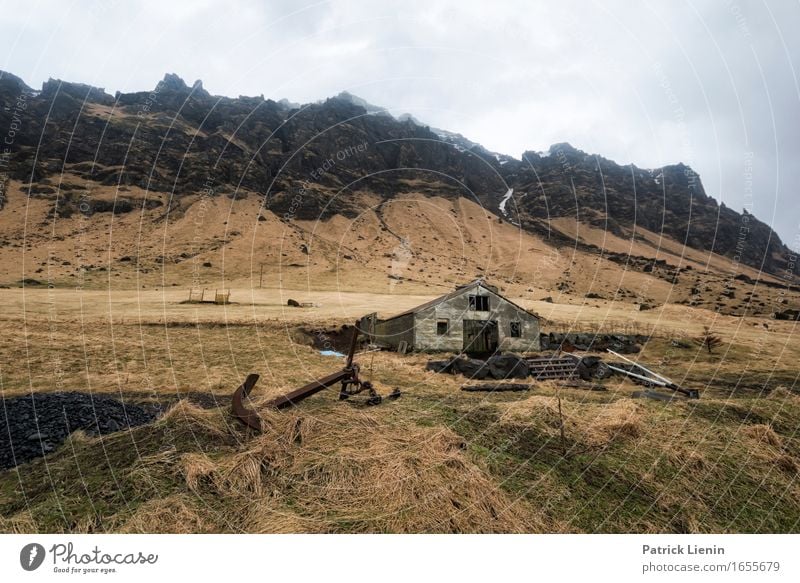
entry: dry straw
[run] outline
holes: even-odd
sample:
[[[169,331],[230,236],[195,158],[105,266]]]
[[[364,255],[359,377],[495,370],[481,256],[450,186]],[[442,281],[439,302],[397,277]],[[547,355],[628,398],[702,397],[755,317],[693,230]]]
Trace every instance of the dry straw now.
[[[545,530],[545,525],[531,518],[535,513],[522,502],[515,500],[467,456],[463,439],[448,429],[437,429],[396,422],[387,427],[364,411],[341,407],[333,423],[299,412],[262,411],[265,433],[252,438],[234,453],[213,456],[201,453],[184,454],[176,465],[188,492],[205,501],[223,500],[228,513],[220,519],[233,529],[249,532],[521,532]],[[125,526],[128,531],[183,531],[183,524],[167,525],[174,520],[202,530],[205,524],[183,497],[172,497],[143,506]],[[183,406],[196,422],[215,424],[213,419]],[[163,455],[142,460],[143,466],[164,464]]]

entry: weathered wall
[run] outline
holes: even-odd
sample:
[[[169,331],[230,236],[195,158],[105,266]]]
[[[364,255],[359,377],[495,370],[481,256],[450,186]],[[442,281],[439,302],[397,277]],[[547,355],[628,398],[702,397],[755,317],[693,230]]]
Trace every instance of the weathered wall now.
[[[511,317],[498,318],[498,322],[500,338],[500,350],[517,352],[538,351],[540,348],[540,329],[538,320],[525,312],[519,310],[511,304],[507,304],[517,312],[516,316]],[[510,337],[510,321],[512,318],[520,321],[522,325],[521,336],[517,338]]]
[[[420,350],[461,351],[463,347],[463,320],[493,320],[498,322],[499,348],[503,350],[523,352],[539,350],[539,324],[538,319],[487,289],[480,286],[472,289],[466,289],[463,293],[417,313],[416,318],[415,349]],[[489,312],[470,310],[469,295],[489,296]],[[449,319],[449,329],[448,335],[441,336],[437,335],[437,323],[438,319]],[[510,338],[510,321],[521,321],[521,338]]]
[[[386,321],[380,321],[375,324],[375,334],[374,341],[378,344],[388,346],[396,349],[401,341],[406,341],[410,349],[414,344],[414,314],[408,314]]]
[[[415,350],[460,352],[463,345],[463,322],[458,318],[458,314],[448,304],[451,302],[446,302],[437,306],[426,309],[416,314],[416,339]],[[450,320],[448,334],[441,336],[437,334],[437,320],[445,318]]]

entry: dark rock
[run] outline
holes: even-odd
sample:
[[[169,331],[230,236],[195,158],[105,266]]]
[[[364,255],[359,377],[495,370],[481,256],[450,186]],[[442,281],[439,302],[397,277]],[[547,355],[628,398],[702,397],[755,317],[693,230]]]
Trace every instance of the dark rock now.
[[[779,320],[791,320],[795,321],[800,320],[800,310],[796,309],[786,309],[786,310],[774,312],[772,315],[773,318]]]
[[[452,370],[472,379],[482,380],[488,377],[490,373],[489,369],[485,362],[481,360],[468,358],[459,358],[453,361]]]
[[[499,380],[506,379],[522,379],[529,377],[529,368],[527,362],[518,355],[511,353],[492,355],[488,360],[486,364],[492,377]]]
[[[611,345],[611,348],[616,352],[622,354],[635,354],[641,352],[641,347],[635,344],[619,343]]]
[[[590,369],[583,361],[579,361],[576,370],[577,373],[581,379],[586,381],[591,380],[593,375]]]
[[[607,364],[603,362],[599,362],[594,369],[593,374],[596,379],[602,379],[609,378],[615,371],[611,370]]]
[[[454,360],[429,360],[426,364],[426,370],[435,372],[439,373],[443,373],[452,372],[453,364]]]

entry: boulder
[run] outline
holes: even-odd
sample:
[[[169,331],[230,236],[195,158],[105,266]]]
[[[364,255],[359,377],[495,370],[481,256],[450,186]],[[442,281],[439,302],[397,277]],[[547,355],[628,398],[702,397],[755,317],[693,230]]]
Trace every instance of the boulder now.
[[[453,361],[452,370],[472,379],[482,380],[488,377],[490,372],[488,367],[484,361],[476,359],[466,358],[460,358]]]
[[[523,379],[529,377],[529,368],[527,363],[524,359],[517,355],[512,353],[493,355],[486,363],[493,378],[500,380],[505,379]]]
[[[640,352],[641,350],[640,346],[636,344],[621,343],[617,344],[612,344],[611,349],[620,354],[635,354]]]
[[[452,372],[454,361],[452,360],[429,360],[426,364],[426,370],[435,372],[440,373],[448,373]]]

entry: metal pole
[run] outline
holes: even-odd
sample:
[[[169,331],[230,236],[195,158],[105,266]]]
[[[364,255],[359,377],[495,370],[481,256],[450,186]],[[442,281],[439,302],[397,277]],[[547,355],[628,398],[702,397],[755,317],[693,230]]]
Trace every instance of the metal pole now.
[[[607,349],[609,353],[610,353],[628,362],[652,375],[668,384],[674,384],[671,380],[648,369],[639,363],[625,357],[626,356],[621,355],[610,349]]]
[[[355,355],[359,333],[358,320],[353,329],[353,333],[346,361],[345,369],[349,369],[352,367],[354,355]]]

